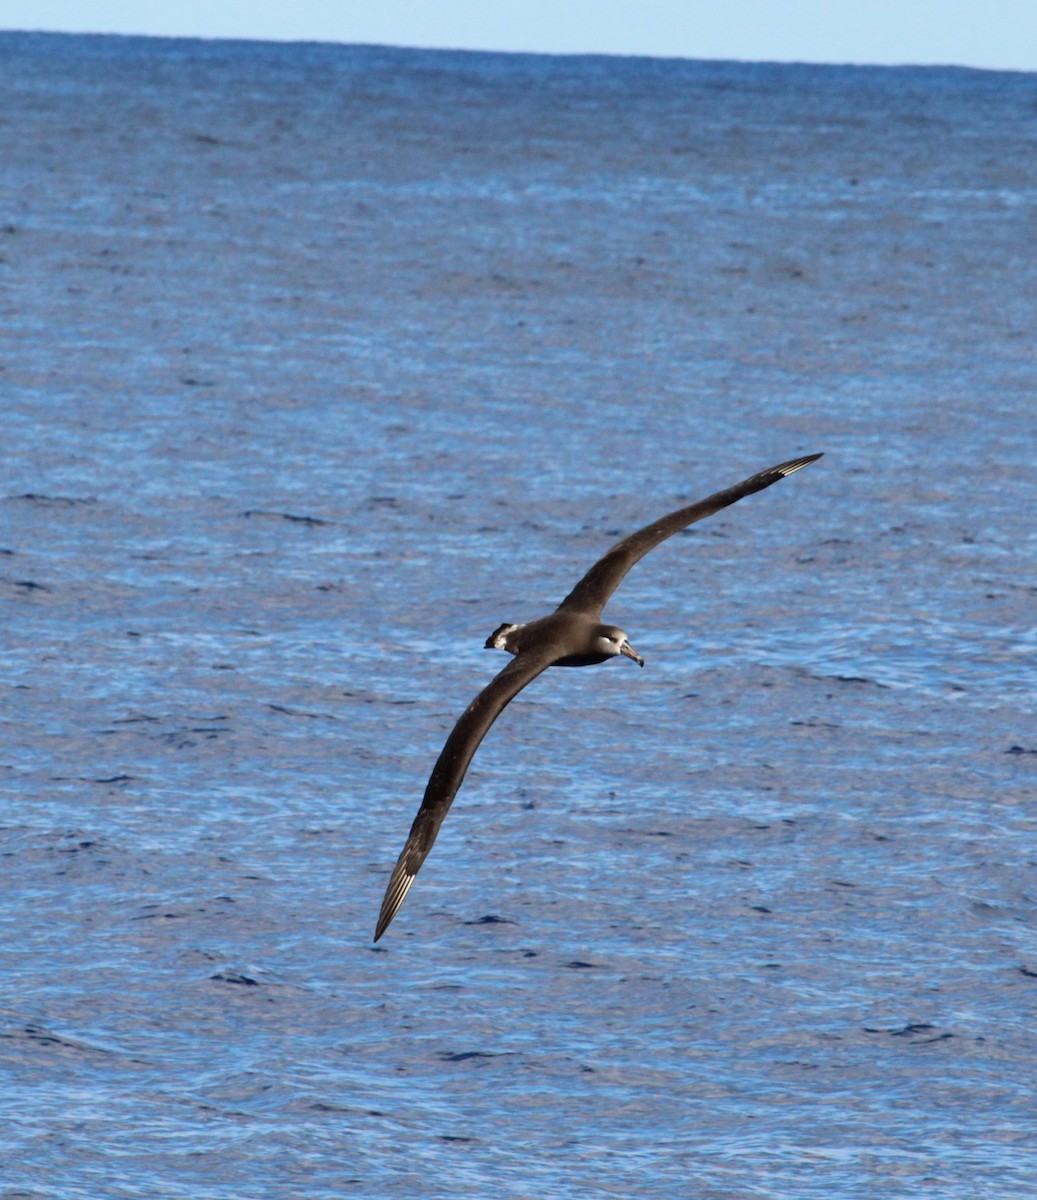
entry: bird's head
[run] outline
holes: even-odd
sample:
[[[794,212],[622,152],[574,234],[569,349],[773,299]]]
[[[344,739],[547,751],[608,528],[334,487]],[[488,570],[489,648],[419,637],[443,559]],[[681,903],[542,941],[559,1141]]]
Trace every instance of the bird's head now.
[[[644,664],[644,658],[637,653],[631,645],[624,631],[617,627],[601,625],[597,634],[597,649],[608,658],[621,655],[631,659],[643,668]]]

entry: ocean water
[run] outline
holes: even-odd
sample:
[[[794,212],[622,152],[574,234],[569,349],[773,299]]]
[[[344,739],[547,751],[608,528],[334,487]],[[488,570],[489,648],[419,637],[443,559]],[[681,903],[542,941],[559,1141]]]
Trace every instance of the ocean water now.
[[[326,1200],[356,1197],[996,1198],[1037,1196],[1037,802],[1035,496],[1037,448],[1037,76],[944,69],[860,69],[0,34],[0,590],[4,599],[0,952],[0,1196],[5,1200]],[[414,889],[384,940],[370,942],[382,892],[446,733],[503,660],[481,648],[494,627],[547,612],[610,543],[641,524],[782,459],[821,450],[823,460],[660,546],[629,575],[606,610],[648,661],[546,673],[513,703],[488,736]]]

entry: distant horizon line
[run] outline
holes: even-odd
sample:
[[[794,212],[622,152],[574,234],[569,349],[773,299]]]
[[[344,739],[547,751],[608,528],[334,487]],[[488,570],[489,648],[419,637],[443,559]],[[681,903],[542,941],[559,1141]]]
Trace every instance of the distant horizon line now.
[[[918,62],[877,62],[873,61],[769,58],[733,58],[673,54],[621,53],[614,51],[555,51],[477,48],[461,46],[422,45],[403,43],[331,40],[326,38],[305,38],[150,33],[103,30],[60,30],[41,28],[0,28],[0,37],[7,35],[39,37],[95,38],[213,43],[251,43],[276,46],[319,46],[410,51],[431,53],[564,59],[605,59],[745,65],[900,71],[905,70],[949,70],[996,74],[1035,75],[1036,71],[1023,68],[979,66],[946,61]]]

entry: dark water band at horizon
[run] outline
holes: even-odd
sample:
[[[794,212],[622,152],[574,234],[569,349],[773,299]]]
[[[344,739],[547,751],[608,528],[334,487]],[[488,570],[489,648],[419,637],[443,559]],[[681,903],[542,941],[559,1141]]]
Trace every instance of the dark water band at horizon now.
[[[429,1195],[1004,1199],[1033,1195],[1034,955],[1034,341],[1037,78],[1018,74],[668,62],[0,34],[0,387],[5,449],[0,505],[0,588],[4,593],[2,1013],[4,1196],[218,1199]],[[383,886],[446,731],[499,662],[480,647],[493,627],[547,610],[616,536],[770,463],[822,449],[826,457],[805,473],[661,546],[627,578],[607,610],[647,658],[645,671],[547,672],[492,730],[407,905],[377,950],[368,941]]]

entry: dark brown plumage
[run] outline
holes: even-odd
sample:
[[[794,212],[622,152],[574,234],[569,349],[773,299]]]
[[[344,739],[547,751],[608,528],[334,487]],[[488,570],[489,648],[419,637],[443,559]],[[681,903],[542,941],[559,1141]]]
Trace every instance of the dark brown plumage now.
[[[550,666],[589,666],[623,654],[644,666],[622,630],[599,621],[604,606],[627,572],[651,549],[680,530],[793,473],[822,456],[817,453],[781,463],[694,504],[675,511],[621,540],[593,565],[552,614],[523,625],[502,625],[487,639],[486,648],[504,649],[516,656],[475,698],[455,725],[433,769],[421,805],[386,889],[374,937],[377,942],[396,914],[428,854],[478,746],[500,712],[528,684]]]

